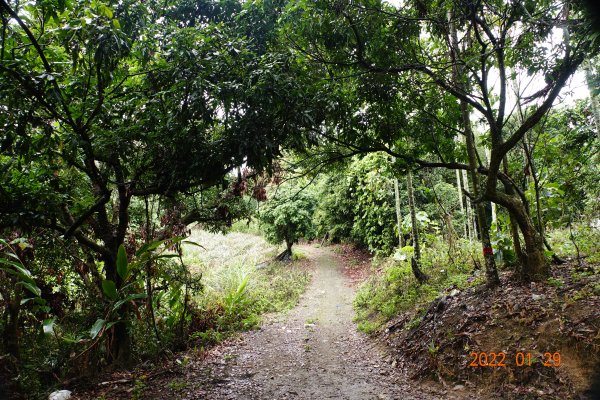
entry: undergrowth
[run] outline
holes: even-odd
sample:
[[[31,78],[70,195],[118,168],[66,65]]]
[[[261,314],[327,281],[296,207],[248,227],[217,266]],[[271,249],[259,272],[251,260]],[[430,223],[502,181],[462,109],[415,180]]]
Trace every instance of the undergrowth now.
[[[354,302],[354,307],[356,311],[356,321],[360,330],[369,334],[376,332],[388,321],[402,312],[430,302],[440,295],[442,291],[454,288],[460,290],[479,283],[485,278],[482,270],[474,270],[474,259],[482,266],[482,261],[479,256],[480,243],[463,240],[457,242],[453,254],[449,256],[447,244],[439,238],[429,237],[422,252],[421,263],[421,268],[430,278],[425,284],[418,284],[412,273],[410,264],[411,248],[408,246],[397,252],[395,256],[383,259],[374,260],[374,264],[381,272],[374,275],[359,287]]]
[[[577,257],[577,252],[579,249],[580,256],[590,263],[600,263],[600,230],[587,224],[579,224],[571,230],[567,228],[554,229],[546,235],[554,251],[561,257],[568,256],[573,257]]]
[[[408,246],[396,252],[395,256],[381,259],[374,259],[373,264],[380,272],[375,274],[360,287],[355,298],[356,321],[360,330],[370,334],[376,332],[388,321],[401,313],[429,303],[442,293],[456,289],[460,290],[484,282],[484,273],[482,269],[475,269],[475,264],[484,266],[481,254],[481,244],[462,239],[457,242],[454,250],[450,252],[446,240],[432,235],[425,235],[421,263],[422,269],[430,278],[425,284],[418,284],[411,271],[410,262],[412,248]],[[596,263],[600,261],[598,246],[600,242],[600,230],[587,226],[579,225],[571,231],[567,229],[555,229],[548,233],[548,239],[556,253],[562,257],[577,257],[577,248],[581,257],[588,263]],[[498,268],[511,268],[509,257],[500,257],[497,253]],[[511,249],[504,249],[497,241],[494,247],[502,250],[505,254]],[[550,279],[550,284],[560,286],[561,282]]]
[[[197,231],[192,235],[192,239],[202,244],[204,248],[190,250],[184,260],[196,274],[202,274],[203,290],[193,295],[194,309],[192,314],[191,329],[195,332],[190,336],[201,346],[210,345],[221,341],[237,331],[252,329],[258,325],[261,314],[288,310],[294,306],[310,281],[310,275],[306,270],[298,267],[296,263],[286,264],[265,261],[273,258],[277,250],[266,243],[262,238],[237,232],[227,235],[213,234]],[[294,260],[302,259],[304,255],[300,254]]]

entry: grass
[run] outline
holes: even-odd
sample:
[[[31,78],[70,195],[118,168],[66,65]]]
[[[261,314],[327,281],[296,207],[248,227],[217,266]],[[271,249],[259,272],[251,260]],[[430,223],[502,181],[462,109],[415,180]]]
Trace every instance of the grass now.
[[[462,289],[479,284],[484,281],[483,271],[473,271],[473,257],[480,265],[484,265],[480,255],[481,249],[479,242],[470,243],[464,240],[459,241],[457,250],[451,259],[448,255],[448,249],[445,241],[435,237],[427,237],[422,253],[421,265],[423,272],[430,276],[430,280],[420,286],[413,276],[409,262],[410,256],[409,252],[402,257],[377,259],[373,262],[382,272],[373,276],[360,287],[355,298],[356,321],[360,330],[370,334],[376,332],[387,322],[401,313],[429,303],[450,288]],[[600,254],[598,246],[600,242],[600,231],[595,228],[579,224],[573,231],[575,241],[587,263],[596,263],[600,261]],[[576,249],[568,229],[557,229],[548,233],[548,239],[556,252],[561,256],[576,257]],[[594,273],[590,271],[577,272],[573,270],[572,277],[574,281]],[[558,279],[550,278],[546,281],[551,286],[562,287],[565,283]],[[404,327],[409,328],[417,325],[421,318],[417,315],[414,319]],[[591,294],[591,288],[590,292],[578,293],[573,301]]]
[[[260,226],[258,220],[254,218],[248,220],[242,220],[234,222],[229,232],[234,232],[252,234],[257,236],[261,234]]]
[[[478,257],[478,243],[461,242],[456,254],[450,260],[444,243],[438,239],[432,239],[422,252],[421,269],[431,278],[424,284],[418,284],[412,273],[408,257],[403,261],[398,261],[401,257],[376,260],[383,272],[373,276],[359,287],[354,303],[354,307],[356,311],[356,321],[360,330],[369,334],[376,332],[388,321],[403,312],[430,302],[439,296],[441,292],[450,288],[462,289],[475,285],[483,280],[482,272],[478,271],[474,274],[470,256]]]
[[[183,381],[175,381],[175,380],[167,384],[167,387],[172,390],[175,391],[180,391],[188,388],[188,383]]]
[[[255,328],[260,322],[260,317],[263,313],[284,311],[294,307],[310,281],[310,275],[303,269],[297,267],[296,262],[289,265],[269,261],[277,254],[277,248],[265,242],[263,238],[249,233],[235,232],[224,235],[194,230],[190,239],[203,247],[186,246],[184,250],[184,261],[195,275],[201,275],[204,287],[202,291],[194,294],[193,298],[197,311],[192,324],[198,330],[192,335],[203,345],[213,344],[221,341],[235,332]]]
[[[600,262],[600,232],[597,228],[591,227],[585,224],[577,224],[573,229],[573,238],[571,238],[571,233],[568,228],[555,229],[547,233],[547,238],[554,251],[561,257],[569,256],[570,257],[577,257],[577,251],[575,244],[579,247],[580,254],[585,257],[586,262],[594,264]]]

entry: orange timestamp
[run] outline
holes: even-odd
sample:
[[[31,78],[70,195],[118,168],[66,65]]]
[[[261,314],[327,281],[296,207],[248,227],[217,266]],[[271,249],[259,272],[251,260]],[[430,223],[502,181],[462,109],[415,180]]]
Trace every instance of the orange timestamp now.
[[[471,352],[470,354],[471,360],[470,367],[506,367],[510,364],[520,367],[524,367],[531,366],[536,360],[530,352],[517,352],[513,357],[509,357],[506,352]],[[546,367],[559,367],[561,364],[561,356],[559,352],[549,353],[551,352],[544,352],[542,359],[542,365]],[[514,359],[514,364],[512,362]]]

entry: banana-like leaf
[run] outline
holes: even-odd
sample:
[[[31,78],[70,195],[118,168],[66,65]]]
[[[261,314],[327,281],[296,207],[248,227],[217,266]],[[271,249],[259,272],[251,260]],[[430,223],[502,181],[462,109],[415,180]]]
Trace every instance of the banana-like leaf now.
[[[140,249],[136,252],[136,256],[139,257],[144,254],[148,252],[152,251],[161,246],[165,241],[166,240],[157,240],[159,241],[155,241],[148,243],[146,243],[140,247]]]
[[[197,242],[187,240],[182,242],[183,244],[187,244],[199,247],[205,250],[207,249],[203,246],[197,243]]]
[[[147,297],[147,293],[138,293],[136,294],[132,294],[121,300],[117,301],[113,307],[113,311],[117,310],[126,303],[133,300],[138,299],[142,299]]]
[[[28,282],[20,282],[20,284],[38,297],[42,296],[41,295],[41,289],[36,286],[35,284]]]
[[[27,282],[34,283],[32,276],[30,271],[25,268],[18,262],[13,261],[2,258],[0,258],[0,264],[7,265],[13,268],[0,268],[3,270],[13,275],[17,276],[23,280]]]
[[[126,251],[123,245],[120,245],[118,250],[117,257],[117,272],[122,279],[126,280],[129,274],[128,263]]]

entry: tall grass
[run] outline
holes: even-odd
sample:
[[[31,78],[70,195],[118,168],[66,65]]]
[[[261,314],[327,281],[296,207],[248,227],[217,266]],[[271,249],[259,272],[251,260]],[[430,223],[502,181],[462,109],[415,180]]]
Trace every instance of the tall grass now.
[[[271,262],[277,252],[277,248],[269,244],[261,237],[252,234],[235,232],[224,235],[194,230],[190,240],[202,246],[185,246],[183,260],[193,273],[202,276],[203,290],[193,294],[196,312],[192,317],[191,325],[196,328],[193,336],[205,344],[215,343],[237,331],[251,329],[259,324],[261,314],[286,310],[294,306],[310,280],[308,272],[294,264],[288,265]]]

